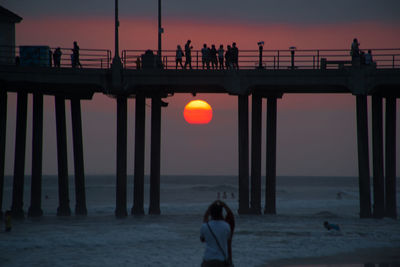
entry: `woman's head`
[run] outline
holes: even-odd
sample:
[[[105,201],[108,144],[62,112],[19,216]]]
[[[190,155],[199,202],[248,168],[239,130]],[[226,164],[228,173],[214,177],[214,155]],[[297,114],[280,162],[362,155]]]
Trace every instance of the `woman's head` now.
[[[221,219],[223,219],[223,209],[222,205],[221,205],[217,202],[215,203],[213,203],[210,207],[210,214],[212,218],[212,219],[216,220]]]

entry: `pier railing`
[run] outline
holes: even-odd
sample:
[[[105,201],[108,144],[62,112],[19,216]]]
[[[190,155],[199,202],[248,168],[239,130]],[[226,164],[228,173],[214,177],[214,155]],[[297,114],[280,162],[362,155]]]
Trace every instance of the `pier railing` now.
[[[253,69],[260,68],[277,70],[292,69],[318,69],[322,68],[331,69],[344,67],[352,64],[350,50],[344,49],[328,49],[294,50],[263,50],[261,65],[259,50],[239,50],[238,64],[240,69]],[[372,51],[373,61],[377,68],[400,68],[400,48],[392,49],[362,49],[366,54],[368,50]],[[142,64],[142,56],[146,50],[123,50],[121,56],[125,69],[135,69]],[[162,50],[162,65],[164,69],[176,69],[176,50]],[[192,50],[191,56],[193,69],[203,69],[202,56],[201,50]],[[157,50],[152,50],[156,58]],[[185,57],[183,57],[183,64],[185,64]],[[181,69],[180,64],[177,69]],[[209,68],[212,69],[211,63]],[[208,69],[205,65],[204,69]]]
[[[261,60],[259,50],[239,50],[239,54],[238,63],[239,69],[255,69],[260,68],[272,70],[303,69],[335,69],[353,65],[349,49],[317,49],[303,50],[289,49],[287,50],[263,50]],[[0,46],[0,65],[26,65],[49,67],[54,66],[53,57],[55,48],[46,46]],[[111,50],[101,49],[89,49],[81,48],[79,60],[83,68],[87,68],[106,69],[111,67],[112,57]],[[374,63],[378,69],[400,68],[400,48],[386,48],[388,49],[362,49],[365,53],[369,50],[371,50]],[[147,50],[122,50],[121,57],[125,69],[136,69],[140,66],[143,66],[143,56]],[[176,50],[163,50],[161,61],[158,58],[156,50],[152,50],[154,54],[155,66],[159,61],[159,66],[165,69],[176,69]],[[60,48],[62,55],[61,54],[60,66],[64,68],[72,67],[72,48]],[[207,65],[203,67],[202,58],[202,54],[200,50],[192,50],[191,56],[193,69],[207,69]],[[184,56],[181,63],[185,64],[185,58]],[[210,69],[214,68],[210,62]],[[177,69],[182,69],[179,64]],[[226,69],[225,62],[224,69]]]
[[[53,56],[56,48],[55,47],[41,46],[0,46],[0,65],[16,65],[27,66],[50,67],[54,66]],[[88,68],[105,69],[110,68],[111,60],[111,51],[104,49],[80,49],[79,60],[83,68]],[[60,48],[61,52],[60,67],[65,68],[73,67],[72,64],[72,48]]]

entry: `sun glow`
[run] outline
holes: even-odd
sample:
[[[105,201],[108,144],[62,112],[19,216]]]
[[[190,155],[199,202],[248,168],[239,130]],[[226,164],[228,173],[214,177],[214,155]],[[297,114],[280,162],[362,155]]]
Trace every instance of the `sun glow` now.
[[[206,102],[202,100],[193,100],[188,103],[185,107],[183,114],[186,121],[190,124],[206,124],[210,122],[212,118],[212,109],[210,105]]]

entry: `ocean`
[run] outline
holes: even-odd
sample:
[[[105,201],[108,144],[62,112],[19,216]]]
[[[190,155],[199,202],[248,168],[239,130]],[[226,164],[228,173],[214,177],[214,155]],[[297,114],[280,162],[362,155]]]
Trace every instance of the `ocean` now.
[[[277,215],[238,215],[237,184],[237,176],[161,176],[161,215],[129,216],[124,219],[115,219],[115,175],[93,176],[87,175],[86,182],[87,216],[57,217],[58,197],[57,176],[43,176],[42,199],[43,217],[35,219],[30,218],[20,221],[13,221],[12,231],[7,233],[3,231],[5,225],[1,223],[0,242],[0,266],[200,266],[204,250],[204,244],[199,241],[199,231],[203,215],[209,204],[220,196],[231,208],[235,212],[236,224],[232,247],[235,266],[264,266],[277,260],[324,256],[328,256],[360,249],[387,248],[400,248],[400,221],[388,218],[380,219],[359,219],[358,181],[357,177],[277,177]],[[3,203],[2,212],[11,206],[12,194],[12,176],[5,176]],[[127,205],[129,214],[133,204],[133,176],[128,176]],[[24,210],[28,211],[30,199],[30,177],[26,176],[25,181]],[[327,231],[323,226],[324,220],[340,225],[342,231]],[[70,177],[70,207],[73,212],[75,204],[73,177]],[[147,215],[149,198],[149,177],[145,177],[145,211]],[[400,201],[398,197],[398,213],[400,214]],[[264,197],[261,204],[264,208]],[[399,182],[397,191],[400,192]]]

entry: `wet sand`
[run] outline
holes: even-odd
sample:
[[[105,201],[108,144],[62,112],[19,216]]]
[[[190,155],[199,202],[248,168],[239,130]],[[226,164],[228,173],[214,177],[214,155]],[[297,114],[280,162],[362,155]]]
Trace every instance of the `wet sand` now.
[[[400,267],[400,245],[399,247],[381,248],[375,248],[359,249],[349,252],[336,254],[334,255],[318,257],[299,258],[283,259],[269,262],[264,266],[269,267],[282,267],[286,266],[295,267],[305,266],[322,267],[362,267],[366,266],[370,267],[375,266],[396,267]]]

